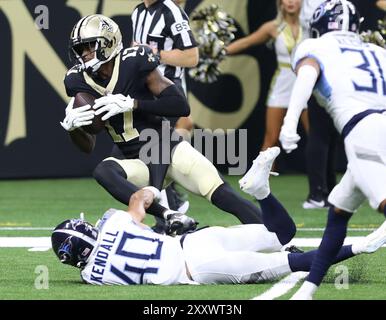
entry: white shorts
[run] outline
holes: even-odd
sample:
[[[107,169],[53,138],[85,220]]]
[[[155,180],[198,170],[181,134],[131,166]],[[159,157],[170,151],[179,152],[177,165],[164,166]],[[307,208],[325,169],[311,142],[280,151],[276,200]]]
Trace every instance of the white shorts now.
[[[268,97],[267,102],[267,106],[275,108],[288,108],[290,100],[292,89],[296,79],[296,76],[292,69],[288,67],[279,67],[276,71],[271,81],[270,91]],[[304,106],[305,108],[308,106]]]
[[[342,209],[349,212],[354,212],[367,197],[371,207],[377,210],[381,202],[386,199],[386,114],[371,114],[359,122],[352,130],[345,139],[345,148],[348,161],[348,165],[347,170],[339,184],[334,188],[329,197],[329,202],[338,208]]]
[[[194,193],[206,197],[209,201],[213,193],[218,187],[224,183],[215,167],[207,158],[194,148],[187,142],[184,141],[177,145],[172,156],[172,160],[167,173],[167,177],[175,181],[188,190]],[[117,162],[122,167],[126,174],[127,180],[135,184],[139,189],[149,185],[149,179],[150,175],[149,170],[145,163],[138,159],[124,159],[122,160],[111,157],[104,159],[104,161],[109,160]]]
[[[227,228],[221,227],[210,227],[187,235],[183,244],[183,250],[188,269],[194,281],[203,284],[236,283],[256,283],[262,280],[273,279],[290,272],[288,261],[288,252],[278,252],[282,247],[275,233],[269,232],[264,225],[258,224],[247,224]]]

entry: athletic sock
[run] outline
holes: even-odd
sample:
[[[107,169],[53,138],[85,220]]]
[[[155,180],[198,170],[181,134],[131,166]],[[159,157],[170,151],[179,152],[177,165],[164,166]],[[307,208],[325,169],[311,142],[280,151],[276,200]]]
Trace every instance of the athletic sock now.
[[[338,253],[342,246],[346,235],[348,222],[352,215],[352,214],[345,212],[339,214],[335,212],[334,207],[330,207],[328,217],[327,225],[321,243],[313,261],[307,281],[314,283],[317,286],[319,286],[332,263],[333,263],[338,254]]]
[[[287,211],[277,199],[270,193],[265,199],[259,201],[262,211],[262,216],[263,222],[267,229],[272,232],[276,233],[277,236],[281,244],[284,245],[288,243],[296,234],[296,226],[293,220],[289,215]]]
[[[313,250],[303,253],[290,253],[288,256],[289,265],[292,272],[303,271],[309,271],[311,267],[314,258],[318,250]],[[355,256],[352,249],[352,245],[348,245],[342,247],[339,252],[333,263],[335,264]]]
[[[252,203],[243,198],[230,187],[228,183],[225,182],[217,188],[213,193],[211,197],[211,202],[217,207],[227,212],[232,214],[238,218],[242,224],[262,224],[261,214],[261,210],[256,206]]]

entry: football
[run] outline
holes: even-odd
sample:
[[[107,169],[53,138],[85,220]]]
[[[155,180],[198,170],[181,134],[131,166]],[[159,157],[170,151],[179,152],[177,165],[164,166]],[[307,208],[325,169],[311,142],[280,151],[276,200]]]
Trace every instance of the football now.
[[[85,130],[85,131],[91,134],[96,134],[102,131],[105,127],[104,121],[101,120],[101,117],[105,114],[103,113],[99,115],[95,115],[95,116],[91,125],[81,127]],[[76,108],[87,105],[88,104],[92,106],[94,105],[95,97],[90,94],[81,92],[76,94],[73,107]]]

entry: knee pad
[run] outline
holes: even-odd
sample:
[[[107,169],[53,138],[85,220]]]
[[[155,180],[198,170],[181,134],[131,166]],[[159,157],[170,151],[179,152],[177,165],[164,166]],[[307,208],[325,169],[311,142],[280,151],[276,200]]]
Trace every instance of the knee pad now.
[[[111,157],[105,159],[99,164],[94,172],[98,169],[98,171],[103,170],[115,170],[119,174],[124,175],[127,180],[135,185],[139,188],[141,188],[149,185],[149,172],[148,168],[141,160],[137,159],[124,159],[122,160]]]
[[[174,180],[190,191],[205,197],[209,200],[216,189],[224,183],[217,170],[211,162],[195,149],[187,142],[182,142],[176,147],[172,157],[172,161],[169,174]]]

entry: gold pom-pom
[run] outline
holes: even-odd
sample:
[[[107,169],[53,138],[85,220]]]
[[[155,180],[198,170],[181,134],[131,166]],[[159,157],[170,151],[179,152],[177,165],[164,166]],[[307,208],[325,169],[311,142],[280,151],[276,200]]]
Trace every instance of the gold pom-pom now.
[[[235,38],[234,34],[237,30],[233,19],[217,5],[213,5],[195,12],[191,15],[192,25],[192,29],[198,42],[200,58],[197,66],[189,70],[189,74],[194,80],[205,83],[210,83],[217,81],[218,77],[221,73],[219,66],[220,62],[225,59],[226,53],[225,47]]]

